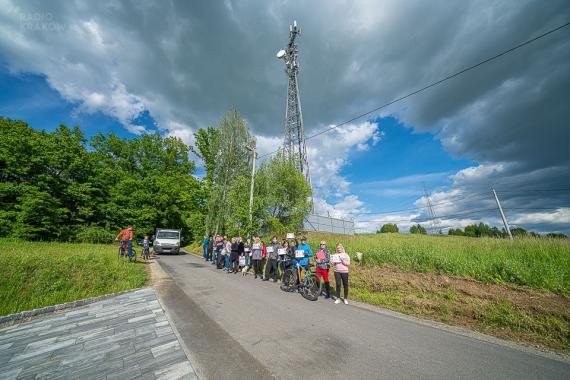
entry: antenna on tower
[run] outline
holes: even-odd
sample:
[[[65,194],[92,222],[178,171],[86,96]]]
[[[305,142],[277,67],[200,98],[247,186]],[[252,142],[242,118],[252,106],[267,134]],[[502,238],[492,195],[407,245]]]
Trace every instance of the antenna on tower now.
[[[289,29],[289,41],[286,47],[277,53],[277,59],[284,59],[288,80],[285,121],[284,125],[285,133],[284,150],[286,155],[294,161],[305,177],[310,186],[311,184],[304,131],[304,127],[298,83],[299,62],[298,59],[298,48],[296,43],[296,39],[300,34],[300,30],[295,20]]]

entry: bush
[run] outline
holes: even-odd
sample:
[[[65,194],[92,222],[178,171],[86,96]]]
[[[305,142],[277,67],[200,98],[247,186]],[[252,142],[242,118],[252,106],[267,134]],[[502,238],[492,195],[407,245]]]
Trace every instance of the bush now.
[[[115,235],[111,232],[103,228],[94,226],[88,227],[81,227],[78,232],[75,236],[75,241],[82,243],[109,243],[113,242]]]
[[[387,223],[389,224],[384,224],[379,231],[381,233],[398,233],[399,231],[399,230],[396,224]]]

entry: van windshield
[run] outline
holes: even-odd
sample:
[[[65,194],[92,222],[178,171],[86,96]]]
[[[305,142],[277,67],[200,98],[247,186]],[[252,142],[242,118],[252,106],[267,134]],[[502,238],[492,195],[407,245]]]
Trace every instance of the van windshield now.
[[[159,231],[157,237],[159,239],[178,239],[179,237],[179,232],[175,231]]]

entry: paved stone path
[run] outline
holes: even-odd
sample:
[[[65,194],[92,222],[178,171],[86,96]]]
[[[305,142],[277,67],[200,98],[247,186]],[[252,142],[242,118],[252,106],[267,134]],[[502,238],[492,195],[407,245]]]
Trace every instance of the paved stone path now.
[[[57,378],[108,379],[197,379],[196,375],[181,346],[152,288],[145,288],[59,314],[53,314],[39,319],[0,329],[0,379]]]

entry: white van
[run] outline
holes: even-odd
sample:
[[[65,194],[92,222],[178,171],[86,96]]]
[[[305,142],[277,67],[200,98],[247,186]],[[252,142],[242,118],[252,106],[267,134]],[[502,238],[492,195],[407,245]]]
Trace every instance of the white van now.
[[[153,244],[154,250],[157,254],[170,253],[179,254],[180,250],[180,245],[181,241],[180,230],[168,229],[157,229],[155,237]]]

